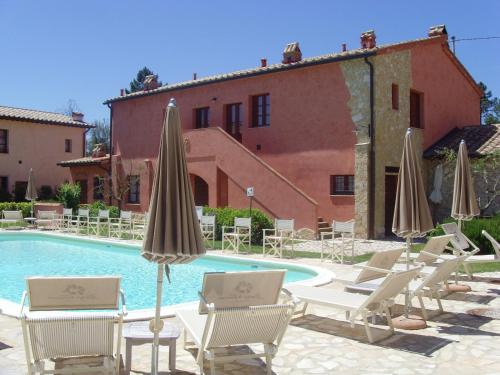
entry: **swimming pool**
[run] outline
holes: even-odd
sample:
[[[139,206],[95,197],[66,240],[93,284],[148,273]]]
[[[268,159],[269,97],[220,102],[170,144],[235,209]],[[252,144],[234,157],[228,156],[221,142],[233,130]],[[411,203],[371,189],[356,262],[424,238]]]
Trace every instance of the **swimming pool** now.
[[[156,273],[157,267],[140,256],[140,247],[103,241],[75,238],[59,235],[24,232],[26,233],[0,233],[0,298],[17,303],[25,287],[25,278],[31,276],[72,275],[118,275],[122,277],[122,288],[125,292],[127,300],[127,308],[133,310],[151,309],[155,303]],[[285,283],[309,280],[317,276],[317,272],[310,268],[285,263],[269,262],[213,255],[207,255],[197,259],[191,263],[171,266],[171,283],[165,286],[163,294],[163,305],[174,305],[198,300],[197,293],[200,289],[203,273],[209,272],[278,269],[287,268]]]

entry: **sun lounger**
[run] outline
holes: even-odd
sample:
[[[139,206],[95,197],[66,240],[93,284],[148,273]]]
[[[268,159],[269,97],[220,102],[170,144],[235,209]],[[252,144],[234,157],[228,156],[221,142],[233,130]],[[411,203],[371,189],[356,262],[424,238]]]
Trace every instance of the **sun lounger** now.
[[[275,270],[271,271],[259,271],[224,273],[207,273],[204,277],[199,310],[180,310],[175,313],[184,326],[185,340],[190,337],[194,346],[198,348],[197,361],[200,368],[200,373],[203,374],[203,362],[206,358],[210,363],[211,375],[215,374],[215,362],[227,362],[242,359],[265,357],[267,365],[267,373],[272,374],[272,359],[275,355],[294,311],[296,303],[290,295],[281,293],[285,270]],[[264,350],[241,355],[223,355],[217,350],[231,346],[261,344]],[[280,295],[284,296],[284,301],[279,301]]]
[[[346,311],[346,315],[350,322],[352,327],[354,327],[356,317],[361,316],[364,323],[366,334],[370,343],[374,342],[368,321],[368,317],[373,314],[382,313],[386,315],[387,322],[390,328],[389,335],[393,335],[394,329],[390,313],[390,308],[393,303],[393,299],[404,290],[404,289],[418,274],[420,268],[413,268],[407,271],[392,272],[387,275],[380,284],[370,295],[366,295],[334,290],[326,287],[315,287],[299,285],[293,285],[287,288],[292,294],[300,300],[305,303],[304,307],[300,312],[305,315],[308,304],[317,304]]]
[[[420,278],[413,280],[409,283],[408,289],[410,293],[410,302],[413,297],[417,297],[419,301],[422,314],[424,320],[428,318],[427,312],[424,304],[423,297],[435,298],[439,307],[439,313],[443,312],[440,296],[440,292],[443,283],[447,284],[447,281],[451,275],[457,268],[468,256],[462,256],[449,259],[443,260],[435,267],[433,272]],[[353,285],[346,286],[346,290],[353,292],[374,292],[381,284],[378,278],[375,280],[369,281]]]
[[[27,279],[27,291],[23,292],[20,317],[22,326],[26,358],[29,374],[65,374],[96,372],[110,374],[119,374],[121,335],[123,317],[126,313],[124,295],[120,289],[120,277],[33,277]],[[77,357],[98,357],[102,360],[100,365],[77,364],[70,369],[51,370],[45,367],[46,363],[53,359],[60,360]],[[29,300],[29,311],[25,311],[26,296]],[[110,310],[98,312],[81,310]],[[115,338],[115,328],[117,333]]]
[[[15,225],[23,222],[24,221],[22,213],[22,211],[17,211],[3,210],[2,215],[3,216],[0,220],[0,224]]]

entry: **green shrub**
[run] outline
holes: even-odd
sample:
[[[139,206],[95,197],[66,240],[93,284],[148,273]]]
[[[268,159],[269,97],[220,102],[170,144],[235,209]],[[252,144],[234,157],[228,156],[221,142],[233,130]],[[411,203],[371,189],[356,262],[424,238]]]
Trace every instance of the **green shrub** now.
[[[500,213],[498,213],[494,216],[489,218],[475,218],[470,221],[462,221],[462,231],[468,238],[480,248],[482,254],[490,254],[494,253],[491,242],[481,234],[482,230],[486,230],[492,237],[498,240],[500,237]],[[436,229],[429,233],[431,237],[445,234],[441,226],[442,225],[437,225]],[[451,218],[446,218],[443,223],[454,222],[455,220]]]
[[[65,208],[70,208],[74,210],[79,206],[80,200],[81,189],[79,184],[63,183],[65,184],[60,185],[57,194],[57,200],[63,204]]]
[[[237,209],[228,207],[220,208],[216,208],[204,207],[204,215],[216,215],[216,239],[221,241],[222,235],[222,226],[234,226],[234,217],[249,217],[250,215],[249,209]],[[262,244],[263,229],[273,228],[273,222],[268,216],[258,209],[252,209],[251,215],[252,219],[252,244]]]
[[[0,202],[0,211],[6,210],[10,210],[15,211],[21,210],[23,214],[23,217],[28,217],[30,216],[31,204],[30,202]]]
[[[110,211],[110,218],[118,218],[120,214],[120,211],[118,207],[114,206],[109,206],[105,205],[105,203],[101,201],[95,201],[94,203],[90,204],[82,204],[78,206],[81,208],[88,208],[90,216],[97,216],[100,209],[102,210],[109,209]]]
[[[54,193],[52,187],[49,185],[42,185],[38,192],[38,200],[41,201],[45,201],[54,199]]]

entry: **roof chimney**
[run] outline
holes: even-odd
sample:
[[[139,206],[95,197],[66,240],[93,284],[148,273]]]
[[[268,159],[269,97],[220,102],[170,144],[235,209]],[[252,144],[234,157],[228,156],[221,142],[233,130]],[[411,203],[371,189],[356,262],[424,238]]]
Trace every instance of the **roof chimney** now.
[[[444,24],[440,25],[430,26],[428,33],[428,37],[431,37],[447,35],[448,34],[446,28]]]
[[[346,43],[342,43],[342,52],[346,52],[347,51],[347,47]]]
[[[120,89],[120,96],[125,96],[125,89],[121,88],[123,89]]]
[[[149,75],[145,77],[144,82],[144,91],[153,90],[159,87],[158,80],[158,76],[156,75]]]
[[[193,80],[197,80],[197,73],[195,73],[197,72],[193,73]]]
[[[74,110],[72,113],[72,117],[73,121],[84,122],[84,114],[80,112],[75,112]]]
[[[290,43],[288,44],[283,52],[283,58],[282,63],[286,64],[298,62],[302,60],[302,54],[298,42],[293,42],[295,43]]]
[[[267,60],[266,58],[262,58],[261,61],[261,67],[266,67],[267,65]]]
[[[376,47],[376,36],[374,30],[369,30],[367,31],[362,33],[361,36],[361,48],[364,49],[371,49]]]

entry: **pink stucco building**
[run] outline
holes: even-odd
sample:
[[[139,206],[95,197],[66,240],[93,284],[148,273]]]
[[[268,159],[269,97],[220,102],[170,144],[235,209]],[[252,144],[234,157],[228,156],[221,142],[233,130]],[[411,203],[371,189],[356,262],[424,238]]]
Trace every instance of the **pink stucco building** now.
[[[57,186],[66,181],[71,180],[69,170],[57,167],[57,163],[62,159],[81,157],[85,154],[85,132],[93,126],[83,121],[83,114],[74,112],[72,117],[57,113],[10,107],[0,106],[0,189],[12,194],[16,193],[23,199],[29,172],[33,168],[37,190],[44,186],[48,186],[54,191]]]
[[[123,191],[123,207],[139,211],[147,210],[164,111],[170,98],[175,97],[181,112],[188,163],[197,205],[247,207],[246,187],[255,189],[254,204],[274,217],[295,218],[297,227],[317,228],[320,221],[356,219],[358,236],[379,237],[386,233],[392,212],[395,183],[405,130],[410,126],[414,128],[423,151],[456,128],[480,123],[480,106],[481,90],[448,46],[445,26],[431,27],[426,38],[379,46],[373,31],[362,33],[360,48],[348,49],[344,45],[339,52],[304,59],[298,43],[286,46],[280,63],[268,65],[265,58],[254,68],[181,82],[158,87],[152,79],[144,91],[119,96],[105,101],[111,107],[112,143],[111,157],[99,161],[86,159],[67,162],[74,180],[92,180],[99,172],[97,166],[109,165],[114,185],[120,187],[123,181],[134,181],[129,190]]]

